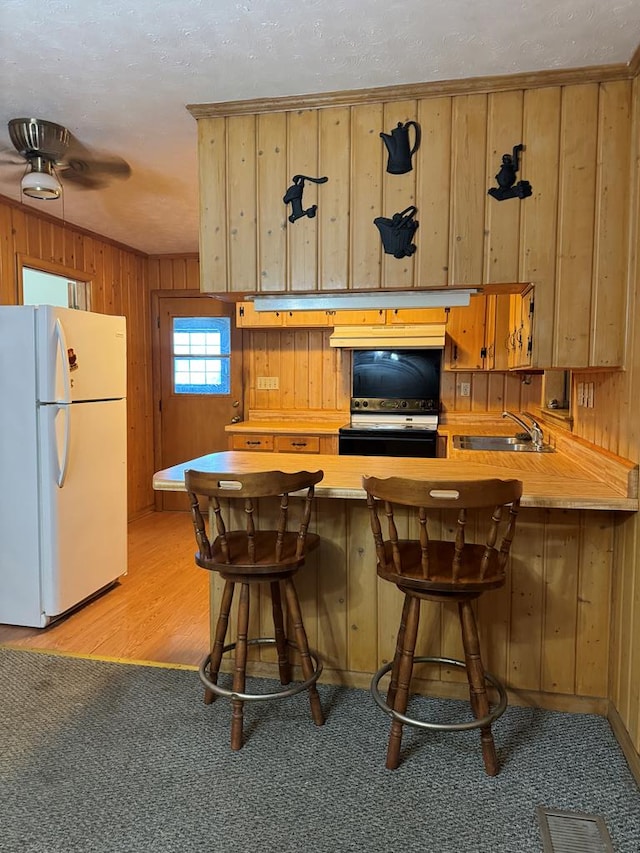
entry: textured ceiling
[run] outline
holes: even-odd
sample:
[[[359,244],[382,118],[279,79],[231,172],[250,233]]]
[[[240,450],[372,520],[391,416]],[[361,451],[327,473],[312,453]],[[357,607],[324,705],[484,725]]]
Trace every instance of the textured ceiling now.
[[[174,3],[145,0],[94,0],[1,0],[0,17],[0,193],[18,201],[22,166],[13,159],[5,123],[12,117],[41,117],[67,126],[85,146],[126,158],[132,169],[131,177],[100,190],[80,190],[68,183],[62,200],[24,202],[151,254],[198,251],[196,124],[184,105],[352,89],[531,71],[629,62],[640,40],[640,3],[636,0],[384,0],[184,0]]]

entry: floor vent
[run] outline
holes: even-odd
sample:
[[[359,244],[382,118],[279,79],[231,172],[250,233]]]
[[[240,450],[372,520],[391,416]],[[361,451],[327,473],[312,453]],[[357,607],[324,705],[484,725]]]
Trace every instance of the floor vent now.
[[[544,853],[614,853],[610,837],[603,819],[599,816],[576,812],[560,811],[538,807],[537,811],[544,845]]]

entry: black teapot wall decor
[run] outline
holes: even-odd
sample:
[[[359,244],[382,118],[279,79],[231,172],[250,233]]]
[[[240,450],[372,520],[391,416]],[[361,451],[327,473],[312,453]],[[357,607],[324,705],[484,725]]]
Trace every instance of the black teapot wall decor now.
[[[488,194],[500,201],[517,197],[521,199],[528,197],[532,195],[532,189],[529,181],[521,180],[516,184],[516,175],[519,169],[519,154],[524,148],[524,144],[519,144],[513,147],[513,154],[504,154],[502,158],[502,164],[498,173],[495,177],[498,187],[489,189]]]
[[[292,207],[292,213],[288,216],[289,222],[293,223],[298,219],[305,216],[311,218],[315,217],[317,209],[317,205],[313,205],[305,210],[302,208],[302,197],[304,186],[306,180],[319,184],[328,182],[328,176],[316,178],[303,175],[295,175],[292,179],[293,183],[287,190],[283,198],[285,204],[291,203]]]
[[[421,139],[421,128],[415,121],[408,121],[403,125],[400,121],[390,134],[380,133],[388,153],[388,161],[386,171],[392,174],[403,174],[412,170],[412,156],[418,149]],[[410,145],[409,130],[412,126],[414,130],[414,142],[412,148]]]
[[[399,213],[395,213],[392,218],[380,217],[374,218],[374,223],[379,230],[383,244],[384,252],[390,254],[399,259],[413,254],[416,250],[416,245],[411,242],[414,234],[420,224],[414,219],[418,209],[412,205]]]

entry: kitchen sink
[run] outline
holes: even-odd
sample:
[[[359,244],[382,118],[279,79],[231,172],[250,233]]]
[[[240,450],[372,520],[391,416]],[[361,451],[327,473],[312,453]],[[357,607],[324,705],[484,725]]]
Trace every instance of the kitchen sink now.
[[[554,448],[549,445],[545,444],[538,448],[535,447],[531,441],[525,441],[521,438],[517,436],[508,436],[502,435],[498,436],[484,435],[453,435],[453,445],[455,449],[469,450],[492,451],[529,452],[554,452]]]

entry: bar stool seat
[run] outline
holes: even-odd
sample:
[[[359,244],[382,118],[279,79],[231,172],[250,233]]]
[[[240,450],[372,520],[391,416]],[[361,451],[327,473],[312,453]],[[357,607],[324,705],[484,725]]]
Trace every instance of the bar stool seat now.
[[[293,577],[304,563],[305,555],[319,545],[319,536],[308,531],[315,485],[323,478],[323,471],[287,473],[276,471],[243,474],[213,473],[187,470],[185,478],[198,550],[194,559],[198,566],[218,573],[225,582],[212,647],[199,668],[200,679],[205,686],[205,703],[210,704],[220,695],[232,701],[231,749],[238,750],[243,746],[243,703],[286,698],[308,690],[312,717],[316,726],[325,723],[316,684],[322,670],[322,663],[317,653],[309,647]],[[249,693],[245,691],[247,650],[250,645],[276,645],[280,679],[283,689],[268,693]],[[274,637],[249,637],[250,590],[257,584],[268,584],[274,627]],[[259,499],[280,498],[276,529],[261,529],[259,522]],[[223,653],[233,650],[235,655],[231,690],[217,684]],[[225,645],[236,584],[240,585],[236,641]],[[291,650],[298,652],[304,680],[292,684]],[[293,499],[298,505],[298,525],[293,524],[289,495],[303,491],[303,497]],[[201,497],[209,502],[209,533],[200,505]],[[283,609],[283,591],[294,641],[288,637]],[[245,529],[232,529],[231,519],[236,520],[244,515]]]
[[[514,533],[522,488],[521,481],[488,479],[462,482],[432,482],[395,477],[383,479],[367,476],[361,481],[367,495],[379,577],[395,584],[404,595],[404,604],[393,661],[380,668],[371,680],[371,693],[377,705],[392,718],[386,766],[395,770],[399,764],[403,724],[420,728],[458,731],[479,728],[486,774],[495,776],[499,769],[491,725],[507,708],[507,691],[496,677],[484,669],[472,601],[486,591],[505,584],[507,562]],[[417,719],[406,715],[414,663],[443,664],[464,669],[468,679],[473,720],[459,723],[437,723]],[[421,600],[457,602],[465,660],[439,656],[415,656]],[[428,526],[429,517],[441,509],[457,509],[455,540],[451,541],[430,538]],[[465,542],[468,509],[491,511],[485,545]],[[397,512],[402,511],[402,523],[417,523],[418,539],[399,539]],[[392,672],[386,699],[380,692],[379,682],[388,672]],[[492,709],[489,704],[487,683],[495,688],[499,699]],[[386,517],[388,532],[385,540],[378,514],[381,506]]]

